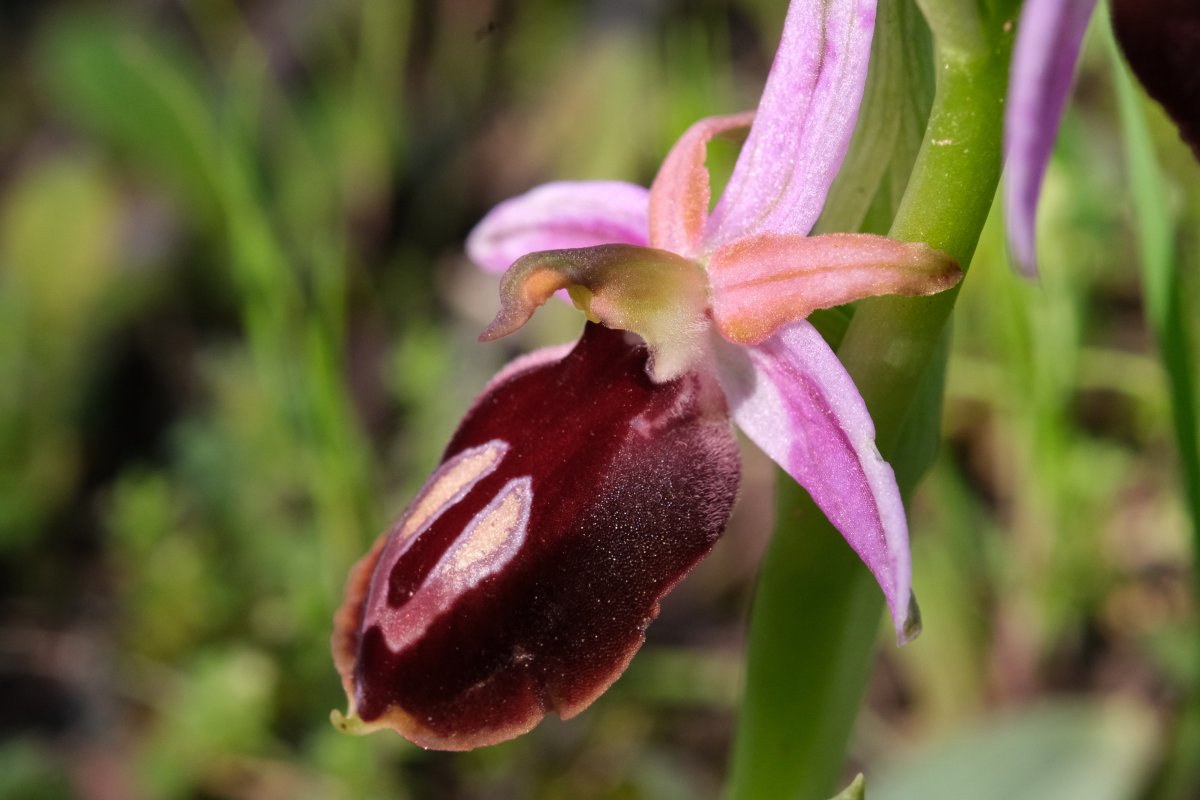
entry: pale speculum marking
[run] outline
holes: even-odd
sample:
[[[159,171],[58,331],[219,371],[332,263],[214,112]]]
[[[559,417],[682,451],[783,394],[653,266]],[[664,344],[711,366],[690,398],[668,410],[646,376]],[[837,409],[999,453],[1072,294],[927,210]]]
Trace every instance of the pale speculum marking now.
[[[430,581],[445,581],[456,591],[462,591],[472,587],[507,564],[516,554],[524,540],[528,524],[532,499],[531,478],[527,476],[508,482],[490,503],[475,517],[456,543],[443,557],[431,574]]]
[[[376,616],[370,621],[379,625],[390,650],[399,652],[419,638],[438,617],[450,608],[459,596],[502,568],[514,557],[525,539],[532,501],[531,477],[523,477],[508,482],[484,509],[475,516],[452,546],[442,557],[409,602],[395,609],[381,602],[375,606]]]
[[[393,528],[375,566],[364,610],[364,627],[395,616],[387,603],[389,577],[400,559],[411,544],[450,508],[462,500],[478,483],[496,470],[510,447],[504,440],[494,439],[476,447],[465,450],[442,464],[426,483],[403,517]]]
[[[397,608],[388,605],[388,586],[391,573],[410,544],[452,506],[463,499],[478,482],[495,470],[508,448],[504,441],[494,440],[480,447],[466,451],[439,469],[387,543],[376,568],[364,615],[364,627],[379,625],[390,650],[399,652],[421,636],[429,625],[450,607],[459,596],[502,568],[514,558],[525,539],[533,497],[531,476],[516,478],[506,483],[489,503],[475,515],[408,600]]]
[[[464,451],[445,463],[436,471],[412,505],[395,535],[400,539],[406,539],[429,525],[449,507],[463,498],[466,492],[496,468],[508,449],[508,444],[498,439]]]

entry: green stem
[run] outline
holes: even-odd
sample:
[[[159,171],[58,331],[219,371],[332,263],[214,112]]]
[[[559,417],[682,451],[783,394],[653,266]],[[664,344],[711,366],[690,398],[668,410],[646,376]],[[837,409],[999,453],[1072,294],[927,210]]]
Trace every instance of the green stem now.
[[[777,530],[761,570],[751,623],[745,696],[736,736],[728,795],[735,800],[766,798],[823,798],[832,795],[870,671],[882,597],[869,573],[803,491],[781,479]],[[1011,43],[1010,25],[997,15],[966,45],[938,47],[936,95],[924,141],[891,231],[892,237],[928,243],[953,255],[964,267],[969,264],[993,198],[1001,169],[1002,113]],[[893,465],[906,494],[921,473],[920,435],[901,436],[914,396],[939,344],[957,292],[921,299],[880,298],[861,303],[838,351],[874,416],[880,449]],[[929,426],[929,414],[912,416]]]
[[[939,82],[929,127],[908,187],[889,235],[902,240],[922,241],[951,254],[966,270],[991,206],[1000,173],[1003,99],[1006,87],[1007,53],[1006,49],[973,58],[939,59]],[[929,298],[880,297],[862,301],[838,352],[871,410],[881,451],[888,455],[898,439],[916,384],[927,367],[957,298],[957,288]]]

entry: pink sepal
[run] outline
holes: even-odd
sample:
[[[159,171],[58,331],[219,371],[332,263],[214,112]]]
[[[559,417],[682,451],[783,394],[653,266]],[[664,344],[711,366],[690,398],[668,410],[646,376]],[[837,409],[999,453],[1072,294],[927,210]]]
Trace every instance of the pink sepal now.
[[[588,247],[604,244],[630,244],[643,246],[647,244],[649,192],[644,187],[619,181],[550,182],[501,203],[491,210],[472,231],[466,243],[467,255],[480,267],[491,272],[503,272],[517,259],[531,252]]]
[[[821,212],[828,190],[842,163],[854,128],[865,83],[876,12],[875,0],[825,0],[821,2],[793,2],[788,11],[780,44],[749,134],[728,185],[707,223],[706,242],[709,248],[757,233],[807,234]]]
[[[893,472],[876,448],[874,427],[866,407],[850,376],[814,327],[804,320],[787,326],[761,344],[753,347],[723,346],[719,351],[719,377],[726,393],[734,421],[748,437],[809,492],[815,502],[875,576],[885,596],[900,644],[912,639],[920,628],[911,594],[911,566],[907,527],[901,496]]]

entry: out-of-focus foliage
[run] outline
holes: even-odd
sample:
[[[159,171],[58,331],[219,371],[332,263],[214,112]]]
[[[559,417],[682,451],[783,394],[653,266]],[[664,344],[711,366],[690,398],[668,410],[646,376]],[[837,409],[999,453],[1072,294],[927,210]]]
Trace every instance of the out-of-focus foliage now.
[[[569,339],[580,322],[565,308],[547,308],[519,342],[480,346],[473,339],[495,310],[495,284],[466,265],[460,246],[471,225],[495,202],[551,178],[621,178],[646,183],[674,139],[692,120],[753,105],[782,21],[783,2],[712,3],[356,2],[133,0],[120,4],[18,4],[0,16],[0,289],[0,797],[695,798],[718,794],[736,701],[742,618],[769,511],[769,470],[751,453],[736,522],[717,552],[671,597],[629,673],[595,707],[571,722],[548,721],[525,739],[466,755],[428,754],[385,734],[356,740],[333,731],[327,713],[344,703],[327,647],[345,572],[431,470],[460,413],[494,370],[518,350]],[[947,393],[946,447],[912,507],[917,587],[925,613],[925,635],[900,653],[884,650],[854,751],[872,797],[902,796],[906,755],[921,741],[916,764],[954,762],[957,730],[1000,711],[1021,715],[1010,770],[1049,740],[1069,750],[1102,737],[1082,721],[1125,713],[1138,722],[1102,742],[1133,793],[1147,786],[1186,690],[1197,682],[1186,536],[1163,377],[1144,324],[1111,95],[1102,63],[1089,65],[1049,183],[1043,224],[1045,279],[1035,288],[1010,276],[997,229],[989,230],[962,297]],[[1156,119],[1171,201],[1183,221],[1187,308],[1198,300],[1196,164]],[[921,797],[968,797],[953,771],[929,769]],[[1073,695],[1082,710],[1068,720],[1021,709],[1057,695]]]
[[[901,768],[883,772],[874,786],[870,800],[922,800],[929,797],[953,797],[947,787],[958,787],[957,796],[983,800],[1006,800],[1010,798],[1056,798],[1060,800],[1118,800],[1136,795],[1155,740],[1152,718],[1136,707],[1064,704],[1033,708],[1006,717],[1001,716],[976,729],[955,732],[949,741],[933,740]]]

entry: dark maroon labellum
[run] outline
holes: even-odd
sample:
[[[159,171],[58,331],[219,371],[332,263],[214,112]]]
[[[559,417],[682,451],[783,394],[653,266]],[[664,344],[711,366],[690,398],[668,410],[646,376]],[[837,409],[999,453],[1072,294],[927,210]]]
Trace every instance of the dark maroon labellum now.
[[[1200,0],[1115,0],[1110,7],[1114,31],[1130,67],[1150,96],[1163,106],[1179,128],[1181,136],[1191,147],[1196,157],[1200,161]]]
[[[454,435],[441,464],[409,508],[351,574],[333,638],[334,655],[352,706],[346,729],[390,727],[421,746],[458,750],[499,742],[529,730],[550,710],[568,718],[585,708],[619,676],[644,639],[645,628],[658,613],[659,601],[711,548],[727,523],[739,479],[738,455],[722,395],[714,377],[695,372],[657,385],[646,374],[647,350],[633,336],[588,323],[580,342],[566,355],[535,354],[503,371],[479,398]]]

